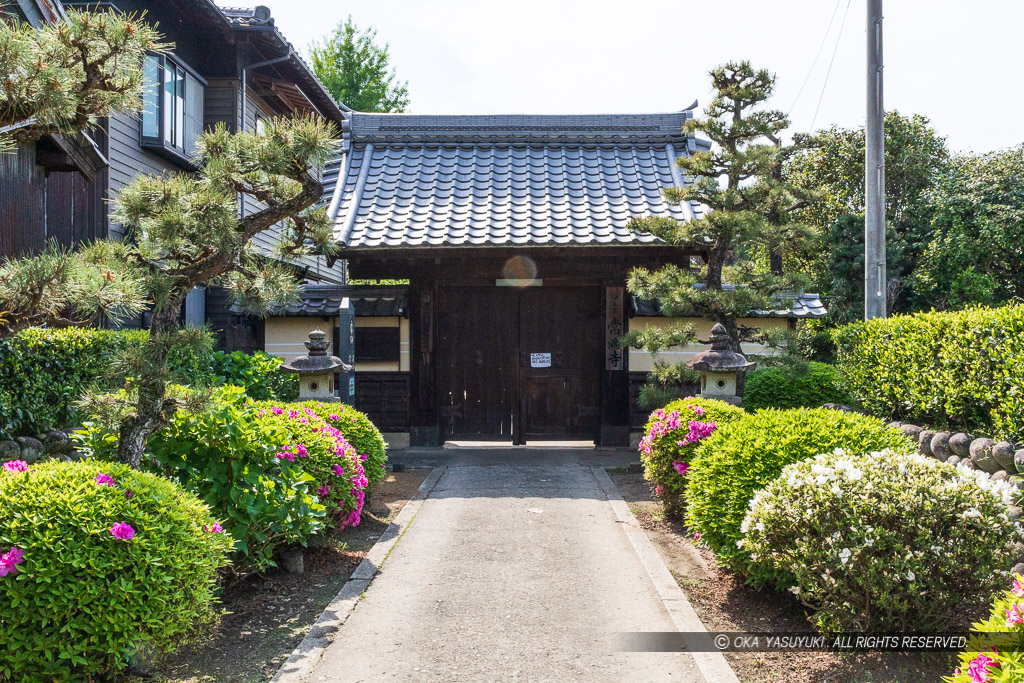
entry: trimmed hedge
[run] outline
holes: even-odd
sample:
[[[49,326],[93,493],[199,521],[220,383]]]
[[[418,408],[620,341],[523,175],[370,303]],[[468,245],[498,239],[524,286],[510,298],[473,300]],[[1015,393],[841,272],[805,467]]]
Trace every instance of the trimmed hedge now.
[[[276,356],[259,350],[250,355],[242,351],[229,352],[219,351],[212,354],[209,368],[213,384],[239,386],[244,388],[248,397],[256,401],[269,400],[291,401],[298,397],[299,379],[298,374],[285,374],[278,369],[282,361]]]
[[[936,312],[879,319],[845,326],[833,332],[837,348],[837,367],[851,392],[870,413],[934,427],[985,434],[1014,441],[1024,440],[1024,305],[1001,308],[978,308],[955,312]]]
[[[685,494],[687,499],[687,522],[715,552],[719,562],[742,574],[750,574],[758,583],[769,577],[758,577],[752,571],[749,553],[736,545],[742,537],[741,527],[750,499],[778,476],[786,465],[841,448],[853,453],[862,453],[890,448],[907,449],[911,444],[902,433],[873,417],[819,408],[811,409],[802,408],[790,410],[765,409],[717,429],[697,450],[688,474]]]
[[[141,346],[147,339],[147,331],[117,331],[77,328],[55,329],[32,328],[9,338],[0,339],[0,399],[3,403],[3,416],[0,420],[0,438],[12,438],[17,435],[34,435],[52,429],[76,425],[81,418],[75,409],[75,404],[84,392],[89,388],[110,389],[108,379],[112,365],[126,349]]]
[[[0,565],[0,679],[14,681],[63,681],[110,680],[134,662],[144,663],[151,655],[171,650],[216,618],[214,609],[217,573],[224,566],[233,541],[220,531],[206,504],[170,481],[117,464],[48,461],[22,471],[0,469],[0,552],[9,556]],[[23,552],[17,565],[10,561],[10,548]]]
[[[743,407],[750,411],[769,407],[783,409],[805,407],[819,407],[826,403],[837,403],[846,404],[852,402],[852,397],[845,388],[837,370],[832,366],[816,362],[812,362],[803,367],[783,366],[767,368],[755,371],[746,378],[743,400]]]
[[[746,414],[742,409],[722,401],[695,397],[689,397],[671,402],[665,408],[654,411],[649,417],[639,448],[644,469],[644,477],[654,485],[655,494],[661,499],[667,515],[671,517],[680,517],[685,509],[684,494],[686,468],[700,442],[720,426],[743,418]]]

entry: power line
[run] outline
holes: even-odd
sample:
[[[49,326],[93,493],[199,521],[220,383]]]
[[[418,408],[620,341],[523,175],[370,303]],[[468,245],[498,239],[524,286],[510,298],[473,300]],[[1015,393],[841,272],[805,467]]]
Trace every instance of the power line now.
[[[849,8],[852,0],[848,0],[847,5],[844,11],[844,15],[840,26],[839,31],[826,75],[811,124],[809,132],[813,132],[816,120],[834,62],[844,29]]]
[[[812,74],[826,42],[838,10],[841,0],[836,0],[832,15],[815,56],[804,80],[791,106],[787,112],[787,119],[799,100]]]

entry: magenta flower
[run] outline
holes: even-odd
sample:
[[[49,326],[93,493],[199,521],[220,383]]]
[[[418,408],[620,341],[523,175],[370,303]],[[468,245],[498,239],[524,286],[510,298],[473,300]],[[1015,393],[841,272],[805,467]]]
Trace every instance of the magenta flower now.
[[[700,541],[701,535],[699,531],[697,532],[695,532],[693,537],[695,541]]]
[[[990,675],[990,668],[999,668],[998,662],[993,658],[979,652],[977,657],[969,662],[968,672],[969,680],[973,683],[989,683],[992,679]],[[993,653],[998,654],[994,649]]]
[[[295,447],[296,448],[296,452],[299,457],[307,457],[308,453],[307,448],[305,445],[300,444]]]
[[[685,476],[689,468],[690,467],[688,463],[683,462],[673,461],[673,466],[680,476]]]
[[[333,421],[337,421],[340,420],[340,416],[336,414],[333,413],[328,416],[328,418]]]
[[[279,459],[286,459],[290,462],[295,462],[295,454],[288,450],[282,450],[277,453],[276,456]]]
[[[361,520],[360,510],[354,509],[350,514],[347,520],[348,525],[353,526],[358,526]]]
[[[358,476],[351,478],[351,482],[358,488],[365,488],[368,484],[367,478],[363,475],[358,475]]]
[[[222,533],[223,529],[222,525],[218,522],[215,521],[211,526],[204,525],[204,530],[210,533]]]
[[[105,473],[99,473],[95,478],[95,482],[100,485],[113,486],[115,482],[111,476]]]
[[[664,487],[661,485],[656,485],[655,488],[655,495],[659,497],[663,495],[664,491]]]
[[[134,495],[133,491],[127,489],[124,493],[125,498],[128,499],[132,499]]]
[[[345,472],[344,468],[340,465],[334,465],[333,467],[333,471],[335,475],[340,476],[344,476]]]
[[[117,522],[108,530],[117,540],[130,540],[135,536],[136,532],[129,524],[122,522]]]
[[[368,454],[364,453],[362,454],[359,455],[359,456],[362,461],[364,461],[368,460]]]
[[[271,408],[271,412],[275,415],[280,415],[285,411],[279,407],[275,406]]]
[[[1019,579],[1015,579],[1013,583],[1012,592],[1016,597],[1024,597],[1024,585]]]
[[[8,552],[0,556],[0,577],[3,577],[10,573],[17,573],[17,565],[24,561],[24,550],[12,546]]]
[[[1024,613],[1022,613],[1018,604],[1013,604],[1010,609],[1005,609],[1007,626],[1011,627],[1017,625],[1024,624]]]
[[[11,460],[13,461],[6,462],[3,467],[5,472],[14,473],[28,471],[28,462],[21,460]]]
[[[324,485],[317,489],[317,495],[322,498],[327,496],[330,492],[330,486]]]

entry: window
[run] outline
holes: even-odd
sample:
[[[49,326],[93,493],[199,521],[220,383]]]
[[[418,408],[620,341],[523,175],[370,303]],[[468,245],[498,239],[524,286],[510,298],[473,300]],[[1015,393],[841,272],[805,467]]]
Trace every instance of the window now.
[[[355,327],[354,354],[356,362],[393,362],[399,360],[400,352],[400,332],[398,327]]]
[[[204,81],[175,59],[165,56],[147,55],[144,64],[144,87],[142,123],[142,145],[177,161],[189,161],[196,153],[196,141],[203,131],[203,121]]]

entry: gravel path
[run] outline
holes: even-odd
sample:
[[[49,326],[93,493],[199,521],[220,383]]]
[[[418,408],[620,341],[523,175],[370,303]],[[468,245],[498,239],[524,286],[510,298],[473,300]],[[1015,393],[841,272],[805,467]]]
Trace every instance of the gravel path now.
[[[563,458],[496,459],[463,457],[444,474],[308,680],[316,681],[704,681],[688,653],[617,653],[615,634],[626,631],[675,631],[673,623],[591,471],[587,457],[568,454]]]

